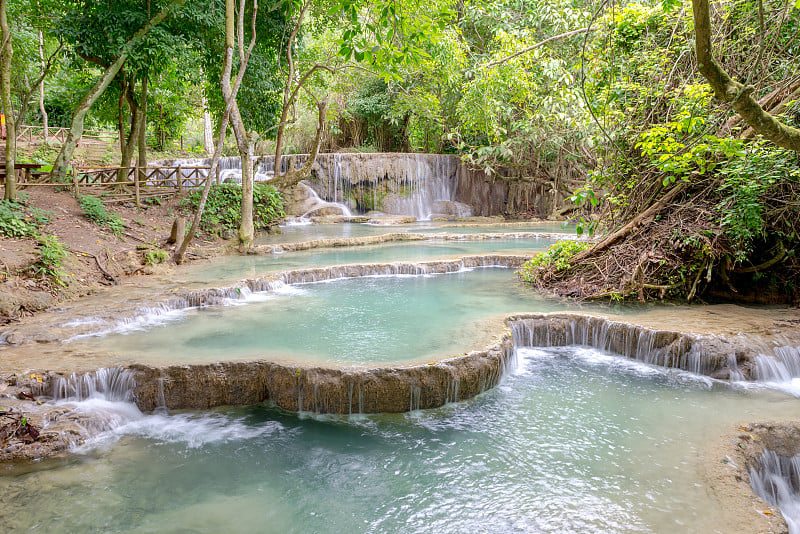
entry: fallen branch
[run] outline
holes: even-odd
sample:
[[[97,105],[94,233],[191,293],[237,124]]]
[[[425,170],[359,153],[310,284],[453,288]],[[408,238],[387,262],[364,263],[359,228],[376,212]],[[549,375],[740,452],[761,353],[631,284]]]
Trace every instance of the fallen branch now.
[[[104,276],[104,277],[113,282],[114,285],[117,285],[118,283],[117,279],[102,266],[99,259],[96,255],[78,250],[73,249],[74,252],[81,254],[85,256],[92,257],[95,261],[97,266]]]
[[[654,216],[679,194],[686,188],[686,182],[682,182],[674,187],[661,198],[644,211],[634,218],[627,224],[592,247],[575,255],[571,261],[575,263],[579,262],[606,249],[624,237],[641,223],[647,219]]]

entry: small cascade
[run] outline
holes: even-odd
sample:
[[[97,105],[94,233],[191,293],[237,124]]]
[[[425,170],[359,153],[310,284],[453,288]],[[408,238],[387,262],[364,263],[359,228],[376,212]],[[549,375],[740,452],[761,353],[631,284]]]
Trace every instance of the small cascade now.
[[[81,439],[70,444],[73,446],[109,431],[117,429],[134,421],[141,420],[144,416],[134,403],[135,378],[132,371],[120,368],[102,368],[93,372],[62,377],[54,381],[52,395],[57,403],[69,407],[74,422],[81,430]]]
[[[81,401],[100,398],[112,402],[133,402],[133,392],[136,386],[135,378],[132,371],[120,368],[102,368],[93,372],[79,375],[74,373],[68,377],[60,377],[54,381],[52,395],[55,400]]]
[[[745,377],[739,368],[735,354],[729,354],[728,359],[728,369],[730,370],[729,379],[730,382],[741,382],[745,381]]]
[[[711,359],[688,336],[675,332],[652,330],[644,327],[613,321],[600,317],[564,315],[538,318],[513,319],[509,321],[515,346],[541,347],[575,345],[582,345],[623,355],[647,364],[681,369],[697,374],[709,374],[721,367],[720,362]]]
[[[298,217],[293,219],[293,224],[301,224],[306,221],[309,221],[308,217],[316,213],[320,213],[327,214],[325,210],[338,211],[343,216],[348,217],[352,217],[353,213],[345,204],[334,201],[326,201],[320,198],[316,191],[306,184],[300,184],[307,187],[305,188],[308,197],[305,202],[305,212]]]
[[[422,392],[422,388],[412,383],[409,386],[409,412],[418,411],[420,408],[420,403]]]
[[[754,368],[753,373],[756,380],[764,382],[791,384],[800,378],[800,347],[788,346],[778,346],[768,350],[762,350],[760,354],[754,359]]]
[[[800,455],[789,457],[780,456],[767,449],[758,460],[756,466],[749,470],[751,488],[754,492],[770,504],[779,508],[788,526],[790,534],[800,534]]]

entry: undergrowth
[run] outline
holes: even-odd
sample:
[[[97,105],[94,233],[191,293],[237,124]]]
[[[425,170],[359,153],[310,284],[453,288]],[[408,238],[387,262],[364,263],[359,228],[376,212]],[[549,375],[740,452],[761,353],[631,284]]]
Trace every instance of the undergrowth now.
[[[551,269],[557,272],[570,269],[570,259],[580,252],[587,249],[591,244],[586,242],[563,240],[552,245],[545,251],[536,255],[526,262],[517,273],[523,281],[533,282],[538,278],[539,274],[542,269]]]
[[[32,270],[35,275],[48,279],[58,286],[65,286],[63,279],[65,274],[62,270],[62,262],[67,254],[66,246],[58,240],[55,236],[49,235],[44,235],[39,238],[39,243],[40,259],[32,266]]]
[[[216,184],[211,186],[201,221],[201,229],[211,234],[221,235],[227,231],[234,231],[238,228],[241,216],[241,186],[234,184]],[[261,184],[254,184],[253,217],[255,229],[264,228],[274,224],[284,216],[282,195],[271,185]],[[203,191],[195,188],[182,202],[181,206],[186,209],[196,211]]]
[[[0,236],[15,238],[34,238],[38,236],[41,227],[49,222],[50,213],[27,206],[21,196],[21,201],[16,201],[0,200]]]
[[[107,211],[102,201],[96,197],[86,195],[79,197],[79,204],[84,214],[89,220],[102,227],[106,228],[116,235],[121,235],[125,227],[123,221],[119,215]]]

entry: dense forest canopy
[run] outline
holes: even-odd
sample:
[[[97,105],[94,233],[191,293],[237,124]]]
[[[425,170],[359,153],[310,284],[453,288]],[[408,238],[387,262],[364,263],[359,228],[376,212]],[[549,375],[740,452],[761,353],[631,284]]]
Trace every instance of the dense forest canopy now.
[[[456,153],[490,179],[548,183],[554,193],[574,201],[559,212],[576,218],[582,233],[601,228],[614,238],[591,250],[553,252],[577,257],[578,268],[554,268],[566,262],[543,260],[524,271],[530,281],[583,297],[693,297],[706,291],[732,293],[754,280],[796,297],[798,231],[800,224],[797,141],[800,137],[800,4],[795,0],[679,1],[436,0],[299,0],[273,3],[233,2],[236,13],[242,12],[238,51],[256,36],[237,100],[248,142],[235,144],[231,131],[222,154],[240,156],[249,144],[253,155],[342,150]],[[186,141],[185,151],[207,153],[201,126],[204,110],[219,124],[226,106],[220,84],[225,46],[225,0],[21,0],[2,4],[8,21],[3,58],[10,58],[9,103],[3,106],[19,125],[77,126],[118,131],[123,167],[132,160],[134,147],[149,147],[169,152],[179,138]],[[233,54],[234,71],[243,56]],[[97,88],[83,116],[79,112]]]

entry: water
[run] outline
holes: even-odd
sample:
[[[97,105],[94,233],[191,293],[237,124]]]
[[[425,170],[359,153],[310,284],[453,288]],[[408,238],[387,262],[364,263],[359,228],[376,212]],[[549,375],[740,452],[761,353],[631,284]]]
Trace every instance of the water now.
[[[488,268],[442,275],[359,278],[290,286],[275,294],[252,295],[247,304],[188,310],[155,318],[150,322],[124,325],[125,333],[70,342],[70,350],[97,352],[138,361],[186,363],[261,357],[312,362],[373,364],[435,359],[481,348],[501,330],[498,317],[521,311],[552,311],[567,308],[565,304],[543,298],[529,287],[516,280],[511,269]]]
[[[778,393],[736,391],[703,378],[646,366],[589,348],[521,349],[519,369],[496,388],[469,402],[411,414],[343,417],[298,417],[264,405],[214,411],[130,416],[129,420],[87,449],[47,468],[0,478],[0,518],[5,532],[217,532],[226,531],[275,533],[410,532],[733,532],[722,527],[729,510],[722,510],[703,485],[704,461],[719,464],[718,458],[704,458],[706,444],[742,418],[779,417],[797,413],[796,404]]]
[[[375,224],[355,223],[288,225],[281,227],[281,233],[273,234],[260,234],[254,242],[258,245],[308,241],[318,239],[360,237],[390,233],[416,232],[425,233],[462,233],[467,234],[480,233],[542,232],[574,235],[574,229],[570,227],[565,228],[561,222],[545,222],[525,224],[473,224],[460,226],[453,223],[443,223],[418,222],[409,224],[381,226]]]
[[[450,241],[398,242],[379,245],[317,249],[279,254],[240,256],[218,258],[206,263],[192,265],[182,273],[182,279],[212,283],[229,280],[260,276],[264,273],[301,268],[354,263],[378,263],[402,261],[421,261],[468,255],[495,254],[503,254],[529,256],[547,249],[555,241],[543,239],[496,239],[477,241]]]
[[[757,468],[751,468],[749,472],[752,490],[767,502],[779,508],[787,522],[790,534],[800,534],[800,454],[790,458],[779,456],[772,451],[767,450],[757,461]]]

